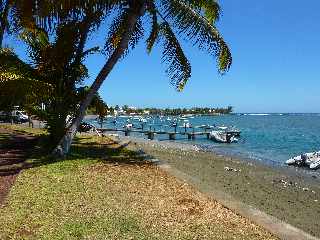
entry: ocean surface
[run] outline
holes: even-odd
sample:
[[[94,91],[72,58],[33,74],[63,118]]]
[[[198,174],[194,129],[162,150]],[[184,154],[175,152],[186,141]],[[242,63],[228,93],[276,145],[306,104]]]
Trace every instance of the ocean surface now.
[[[186,136],[179,135],[176,141],[197,145],[202,149],[226,155],[255,160],[277,165],[283,165],[285,160],[297,155],[307,152],[320,151],[320,114],[231,114],[233,115],[215,116],[199,116],[185,117],[182,119],[178,119],[178,131],[184,132],[183,124],[188,122],[195,127],[202,125],[228,126],[232,126],[241,131],[241,136],[238,142],[229,144],[217,143],[207,140],[205,136],[197,136],[195,141],[187,140]],[[143,124],[144,130],[150,129],[173,131],[174,129],[171,125],[176,117],[169,116],[167,117],[144,117],[148,121]],[[136,117],[119,117],[115,118],[111,117],[104,120],[103,127],[110,128],[122,128],[127,122],[131,122],[137,127],[142,127],[142,122]],[[159,135],[154,139],[163,140],[168,140],[168,135]],[[147,138],[142,134],[138,133],[130,134],[136,137]],[[96,126],[100,126],[94,118],[88,121]],[[195,128],[195,131],[203,131],[203,129]],[[192,127],[187,131],[192,132]]]

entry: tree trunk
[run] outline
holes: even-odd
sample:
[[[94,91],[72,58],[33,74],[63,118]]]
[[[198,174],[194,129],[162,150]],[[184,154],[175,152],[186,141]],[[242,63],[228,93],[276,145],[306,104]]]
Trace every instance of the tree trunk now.
[[[7,21],[9,10],[9,2],[8,0],[4,2],[0,12],[0,48],[2,48],[2,45],[4,36],[7,26]]]
[[[85,99],[81,102],[78,114],[74,120],[73,120],[71,125],[68,129],[56,148],[54,149],[53,154],[59,157],[63,157],[69,152],[72,141],[85,115],[85,111],[91,102],[94,96],[97,92],[115,65],[122,56],[128,47],[131,35],[139,18],[144,12],[145,5],[146,4],[142,3],[138,10],[132,11],[128,17],[128,22],[127,27],[118,46],[108,60],[99,73],[92,85]]]

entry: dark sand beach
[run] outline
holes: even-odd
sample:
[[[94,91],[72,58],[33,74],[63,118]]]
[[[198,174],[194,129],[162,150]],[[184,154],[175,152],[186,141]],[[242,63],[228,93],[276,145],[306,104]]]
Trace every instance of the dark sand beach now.
[[[317,174],[306,174],[299,170],[294,168],[277,168],[265,165],[258,162],[253,162],[219,155],[212,152],[206,152],[199,150],[196,146],[166,141],[162,142],[158,141],[151,141],[140,139],[130,138],[133,142],[130,147],[168,164],[174,168],[188,175],[191,183],[204,192],[220,192],[228,195],[235,200],[240,201],[273,216],[298,228],[314,236],[320,237],[320,180]]]

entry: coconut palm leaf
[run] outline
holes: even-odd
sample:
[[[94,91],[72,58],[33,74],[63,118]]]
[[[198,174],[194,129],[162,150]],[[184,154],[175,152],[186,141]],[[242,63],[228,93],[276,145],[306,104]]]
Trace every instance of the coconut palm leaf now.
[[[113,21],[109,29],[108,35],[106,41],[104,49],[105,49],[105,52],[109,57],[119,45],[120,42],[123,35],[126,30],[126,27],[128,23],[130,14],[130,9],[126,8],[121,10],[118,15]],[[136,23],[134,29],[130,34],[129,47],[125,52],[122,57],[126,55],[129,51],[129,50],[134,49],[137,44],[142,37],[143,39],[144,33],[144,31],[141,19],[139,18]]]
[[[157,12],[156,7],[154,3],[150,3],[148,9],[148,11],[151,16],[151,29],[150,34],[146,42],[147,44],[147,50],[148,54],[150,54],[152,50],[152,49],[156,42],[158,38],[159,32],[159,28]]]
[[[192,9],[198,13],[198,14],[203,15],[204,15],[207,20],[211,23],[213,24],[220,19],[221,9],[217,1],[213,0],[184,0],[185,4],[188,4],[194,8]]]
[[[25,102],[26,99],[32,100],[34,104],[42,102],[49,98],[52,93],[52,86],[44,81],[35,69],[31,66],[20,59],[14,54],[10,51],[6,49],[2,49],[0,52],[0,89],[1,87],[0,100],[2,107],[4,102],[10,105],[9,103],[14,103]]]
[[[12,6],[13,13],[16,23],[20,26],[32,28],[36,26],[43,28],[47,30],[54,30],[61,22],[72,19],[73,20],[77,19],[78,20],[82,19],[86,16],[86,12],[98,12],[106,14],[113,8],[117,6],[121,6],[123,1],[119,0],[83,0],[79,1],[51,0],[43,0],[39,1],[35,0],[14,0]]]
[[[164,20],[170,23],[177,30],[179,34],[184,36],[186,40],[192,41],[194,45],[198,47],[199,49],[204,50],[213,56],[217,61],[218,69],[220,73],[224,73],[229,70],[232,63],[232,59],[230,50],[217,29],[210,21],[214,21],[211,19],[217,19],[216,17],[207,19],[206,17],[208,13],[204,15],[201,14],[193,1],[171,0],[163,0],[161,6],[164,13]],[[217,15],[220,10],[217,9],[212,16]],[[207,9],[208,12],[210,8],[204,8],[204,4],[202,9]]]
[[[191,66],[182,49],[172,30],[168,24],[165,22],[159,26],[159,31],[164,43],[163,46],[163,56],[162,58],[165,63],[167,63],[168,67],[166,71],[169,76],[171,80],[171,84],[179,91],[182,91],[186,83],[191,75]]]

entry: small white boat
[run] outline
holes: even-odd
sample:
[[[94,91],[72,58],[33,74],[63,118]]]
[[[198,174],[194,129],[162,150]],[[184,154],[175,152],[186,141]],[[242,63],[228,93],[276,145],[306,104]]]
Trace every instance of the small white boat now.
[[[319,159],[315,161],[310,164],[309,167],[311,169],[316,169],[320,168],[320,159]]]
[[[185,122],[184,124],[183,122],[183,128],[191,128],[192,126],[189,122]]]
[[[311,169],[315,169],[320,168],[320,151],[316,152],[313,152],[305,153],[295,157],[291,158],[286,161],[286,164],[290,165],[307,166]]]
[[[299,165],[302,164],[302,160],[301,155],[294,157],[287,160],[286,163],[286,164],[290,165],[297,164]]]
[[[131,123],[129,123],[125,125],[124,128],[128,129],[132,129],[133,128],[133,124]]]
[[[143,118],[141,118],[140,117],[139,122],[146,123],[147,123],[147,119]]]
[[[238,140],[235,136],[224,131],[211,131],[210,134],[210,139],[217,142],[224,143],[230,143],[237,142]]]
[[[186,114],[181,116],[183,118],[188,118],[193,117],[193,114]]]

